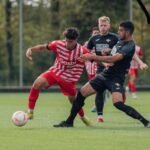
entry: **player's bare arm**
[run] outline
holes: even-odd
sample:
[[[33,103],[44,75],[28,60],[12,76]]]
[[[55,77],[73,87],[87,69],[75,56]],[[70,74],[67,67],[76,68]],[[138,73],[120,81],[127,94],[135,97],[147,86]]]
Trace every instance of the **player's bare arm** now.
[[[102,56],[106,56],[110,54],[109,53],[112,51],[110,50],[112,49],[108,48],[101,51]],[[114,65],[114,63],[108,63],[104,62],[102,63],[104,67],[108,68]]]
[[[37,45],[33,47],[27,49],[26,53],[26,57],[30,60],[32,60],[32,52],[40,52],[44,50],[46,50],[47,46],[46,44],[41,44]]]
[[[116,55],[110,56],[99,56],[91,54],[85,54],[81,56],[81,58],[83,61],[87,61],[89,60],[93,61],[92,60],[97,62],[101,62],[112,63],[116,62],[122,59],[123,59],[123,54],[119,53],[114,54]]]
[[[136,53],[135,53],[133,57],[134,60],[137,61],[138,65],[139,63],[139,68],[142,70],[147,70],[148,69],[148,65],[141,60]]]

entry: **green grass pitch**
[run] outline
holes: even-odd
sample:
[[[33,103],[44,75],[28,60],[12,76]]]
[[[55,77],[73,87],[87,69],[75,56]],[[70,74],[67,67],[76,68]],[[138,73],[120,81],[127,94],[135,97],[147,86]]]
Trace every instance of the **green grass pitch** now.
[[[86,100],[85,111],[86,115],[91,119],[93,123],[93,127],[87,127],[81,122],[78,116],[75,121],[75,128],[53,128],[53,124],[57,123],[65,119],[69,112],[71,107],[66,97],[59,93],[41,93],[41,94],[37,103],[35,111],[34,120],[29,122],[23,127],[17,127],[13,125],[11,121],[11,117],[14,112],[18,110],[26,110],[28,93],[20,93],[16,94],[12,93],[6,94],[1,93],[0,96],[0,150],[150,150],[150,128],[144,128],[142,124],[135,120],[127,116],[123,113],[113,107],[111,100],[107,101],[104,111],[104,123],[100,124],[96,124],[96,114],[89,112],[94,103],[94,97],[90,97]],[[129,96],[126,104],[133,106],[143,114],[146,118],[150,119],[150,93],[146,92],[137,93],[139,97],[136,101]]]

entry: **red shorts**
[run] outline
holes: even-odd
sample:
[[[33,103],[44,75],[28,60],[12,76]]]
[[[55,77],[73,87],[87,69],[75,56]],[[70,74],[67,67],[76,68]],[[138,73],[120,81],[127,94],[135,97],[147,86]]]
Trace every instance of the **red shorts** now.
[[[58,85],[60,88],[62,93],[67,96],[75,96],[76,94],[76,87],[75,82],[69,82],[61,78],[59,77],[61,76],[56,76],[56,74],[50,71],[45,71],[47,72],[42,73],[40,76],[46,79],[47,79],[47,80],[49,84],[46,88],[48,88],[52,86],[53,85]]]
[[[138,75],[138,69],[129,69],[129,70],[128,74],[132,76],[133,76],[133,75],[137,77]]]

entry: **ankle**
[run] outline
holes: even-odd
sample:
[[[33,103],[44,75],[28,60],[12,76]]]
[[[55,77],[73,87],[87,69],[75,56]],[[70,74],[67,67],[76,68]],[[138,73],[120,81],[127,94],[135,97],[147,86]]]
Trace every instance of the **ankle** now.
[[[28,113],[34,114],[32,113],[34,113],[34,110],[32,109],[28,109]]]
[[[98,115],[97,119],[98,118],[103,118],[103,115]]]

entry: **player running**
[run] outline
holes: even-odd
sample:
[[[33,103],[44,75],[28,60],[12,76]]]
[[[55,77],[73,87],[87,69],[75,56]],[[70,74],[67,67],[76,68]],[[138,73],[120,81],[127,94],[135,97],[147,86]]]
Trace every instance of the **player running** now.
[[[29,60],[32,60],[32,53],[35,52],[42,52],[46,50],[52,51],[56,53],[56,57],[54,65],[48,70],[37,77],[37,78],[34,82],[30,91],[28,101],[28,111],[27,115],[28,119],[33,119],[33,114],[34,110],[40,91],[41,88],[49,88],[54,85],[58,85],[60,88],[62,93],[66,96],[68,96],[70,103],[73,103],[75,99],[76,91],[76,83],[79,79],[82,73],[84,66],[84,62],[80,60],[79,61],[80,56],[84,54],[89,52],[86,48],[82,46],[77,42],[79,35],[79,30],[76,28],[72,27],[66,29],[63,34],[65,39],[66,40],[59,40],[51,42],[47,44],[41,44],[30,48],[26,50],[26,55]],[[91,125],[91,123],[88,118],[84,115],[84,112],[82,108],[81,108],[78,113],[79,113],[81,120],[87,125]]]

